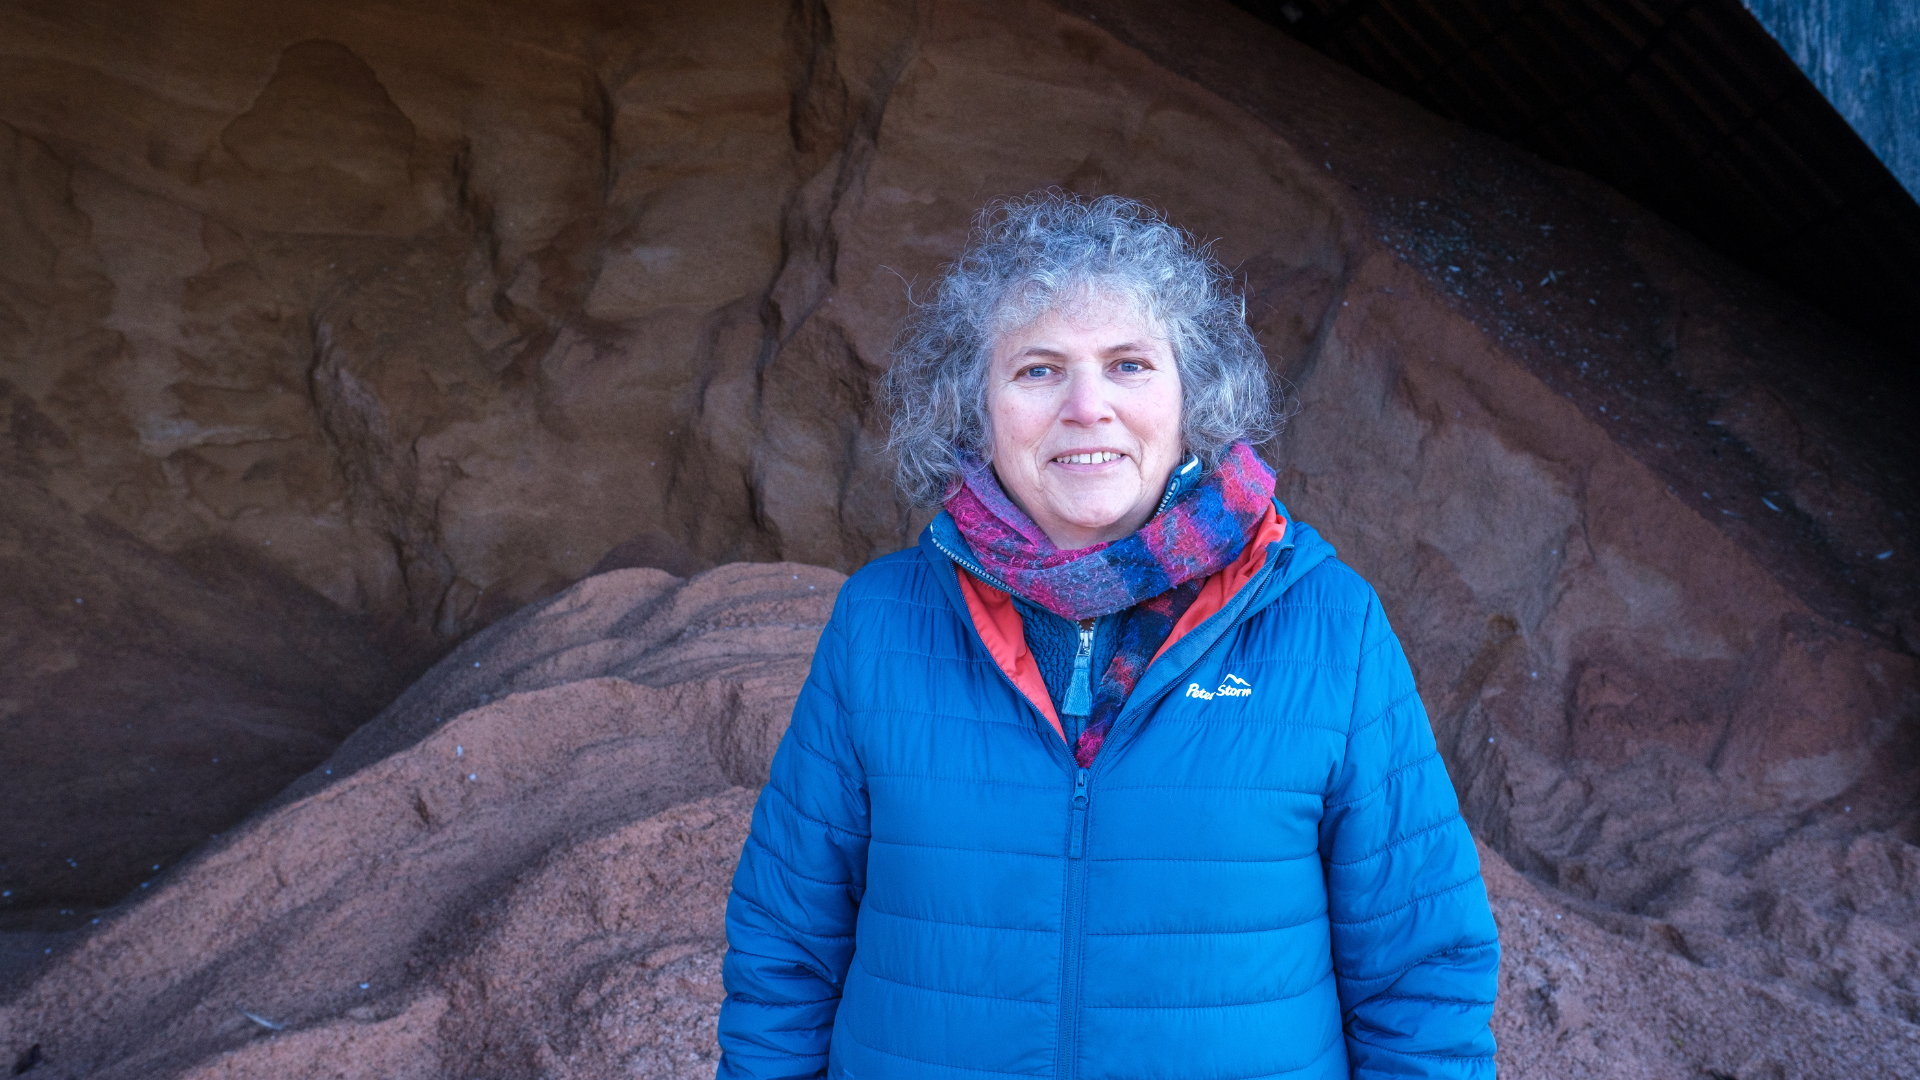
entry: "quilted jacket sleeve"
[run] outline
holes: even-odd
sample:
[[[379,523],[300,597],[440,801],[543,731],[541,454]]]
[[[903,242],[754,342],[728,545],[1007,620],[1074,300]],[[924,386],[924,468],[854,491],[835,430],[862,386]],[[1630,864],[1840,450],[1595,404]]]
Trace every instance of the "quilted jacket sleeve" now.
[[[1347,750],[1327,798],[1320,843],[1328,884],[1333,956],[1353,1077],[1442,1077],[1493,1080],[1494,1044],[1489,1025],[1496,991],[1499,948],[1473,839],[1464,820],[1404,654],[1370,589]]]
[[[864,779],[849,736],[842,692],[846,647],[842,631],[844,608],[838,606],[822,637],[788,729],[775,754],[734,879],[726,913],[728,948],[723,969],[726,997],[719,1016],[720,1080],[824,1077],[832,1026],[854,947],[855,919],[864,885],[868,840],[868,799]]]

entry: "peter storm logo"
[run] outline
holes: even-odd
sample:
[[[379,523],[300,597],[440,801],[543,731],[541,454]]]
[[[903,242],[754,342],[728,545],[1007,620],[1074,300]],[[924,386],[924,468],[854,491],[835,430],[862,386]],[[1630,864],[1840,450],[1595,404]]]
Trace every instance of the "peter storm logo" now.
[[[1198,683],[1190,683],[1185,693],[1185,697],[1212,700],[1217,697],[1246,697],[1251,695],[1252,687],[1250,683],[1233,674],[1228,674],[1223,682],[1215,689],[1210,691],[1202,688]]]

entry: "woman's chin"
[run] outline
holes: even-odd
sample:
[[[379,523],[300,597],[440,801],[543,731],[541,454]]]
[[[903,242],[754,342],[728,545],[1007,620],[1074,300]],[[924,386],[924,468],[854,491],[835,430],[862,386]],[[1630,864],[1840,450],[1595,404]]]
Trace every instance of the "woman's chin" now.
[[[1056,531],[1071,535],[1075,542],[1070,545],[1055,543],[1063,548],[1088,546],[1105,541],[1119,538],[1132,530],[1129,518],[1135,508],[1133,503],[1120,505],[1077,506],[1055,516],[1057,529],[1048,529],[1049,533]]]

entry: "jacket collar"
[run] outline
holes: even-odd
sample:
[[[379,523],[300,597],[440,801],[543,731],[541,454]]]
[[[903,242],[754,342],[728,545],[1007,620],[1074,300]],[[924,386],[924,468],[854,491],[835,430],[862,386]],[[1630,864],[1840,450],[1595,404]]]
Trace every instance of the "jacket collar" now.
[[[1289,520],[1284,506],[1277,499],[1256,540],[1267,540],[1264,552],[1252,547],[1204,584],[1202,598],[1177,625],[1133,692],[1122,719],[1148,704],[1189,669],[1215,643],[1248,618],[1280,597],[1309,570],[1333,556],[1335,550],[1308,525]],[[963,570],[975,581],[967,581],[957,572],[937,572],[934,576],[957,612],[963,612],[1001,671],[1057,731],[1062,730],[1023,638],[1019,617],[1005,588],[979,568],[952,521],[943,512],[923,531],[918,542],[924,556],[939,570]]]

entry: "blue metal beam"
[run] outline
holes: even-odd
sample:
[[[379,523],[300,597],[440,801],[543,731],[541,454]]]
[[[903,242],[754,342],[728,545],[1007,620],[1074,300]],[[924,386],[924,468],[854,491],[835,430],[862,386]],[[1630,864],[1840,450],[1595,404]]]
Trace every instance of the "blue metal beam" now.
[[[1910,193],[1920,199],[1920,0],[1741,0]]]

